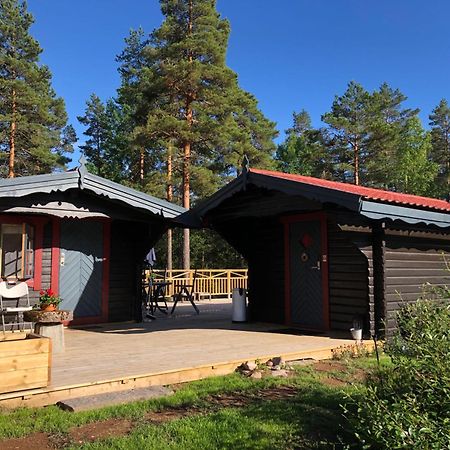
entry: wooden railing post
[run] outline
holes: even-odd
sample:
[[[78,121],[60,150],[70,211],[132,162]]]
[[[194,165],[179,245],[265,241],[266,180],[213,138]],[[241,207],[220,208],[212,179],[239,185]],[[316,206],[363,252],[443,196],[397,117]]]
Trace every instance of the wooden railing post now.
[[[227,273],[227,290],[228,294],[227,297],[229,301],[232,297],[231,286],[231,270],[228,270]]]

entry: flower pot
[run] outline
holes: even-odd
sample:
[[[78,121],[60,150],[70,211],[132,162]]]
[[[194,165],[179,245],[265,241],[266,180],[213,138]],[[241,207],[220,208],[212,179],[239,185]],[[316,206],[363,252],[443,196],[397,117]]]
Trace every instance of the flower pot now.
[[[357,341],[361,341],[362,339],[362,328],[350,328],[350,331],[352,335],[352,338]]]
[[[54,311],[58,308],[53,304],[48,304],[50,305],[45,305],[41,306],[41,310],[44,311],[51,312],[49,311]]]

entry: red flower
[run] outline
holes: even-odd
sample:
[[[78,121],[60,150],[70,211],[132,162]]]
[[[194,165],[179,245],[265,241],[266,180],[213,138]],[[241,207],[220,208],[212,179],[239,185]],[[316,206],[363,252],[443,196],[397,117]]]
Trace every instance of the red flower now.
[[[52,296],[54,296],[54,292],[50,289],[47,289],[47,295],[51,297]]]
[[[44,290],[40,290],[39,294],[41,295],[41,296],[45,294],[45,291]]]

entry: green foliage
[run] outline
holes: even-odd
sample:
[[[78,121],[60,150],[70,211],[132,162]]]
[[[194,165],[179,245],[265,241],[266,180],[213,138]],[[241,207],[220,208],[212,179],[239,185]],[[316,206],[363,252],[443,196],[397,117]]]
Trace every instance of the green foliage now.
[[[391,175],[390,184],[395,186],[395,190],[406,193],[425,195],[432,195],[434,188],[434,181],[437,175],[438,165],[430,160],[431,146],[430,134],[424,130],[418,118],[413,116],[406,123],[399,133],[399,139],[395,155],[391,163],[393,170]]]
[[[349,84],[345,93],[341,96],[336,96],[330,111],[322,116],[322,120],[329,126],[328,133],[330,134],[329,145],[332,151],[334,157],[336,174],[341,181],[351,181],[359,185],[365,157],[367,151],[366,147],[369,133],[368,127],[370,94],[359,84],[352,81]]]
[[[97,95],[92,94],[90,98],[86,103],[86,108],[84,116],[78,116],[79,122],[84,125],[86,129],[83,134],[88,138],[80,147],[87,159],[89,170],[98,175],[117,181],[121,181],[126,177],[131,181],[130,174],[126,171],[131,164],[128,149],[130,142],[130,126],[126,109],[111,99],[104,104]]]
[[[347,410],[347,415],[358,437],[365,448],[443,449],[450,448],[450,315],[449,292],[441,291],[439,297],[445,296],[445,300],[422,299],[415,303],[407,305],[398,313],[399,331],[387,346],[386,350],[392,360],[392,367],[376,372],[366,388],[353,397],[356,409]]]
[[[434,109],[429,117],[430,118],[432,150],[431,155],[433,161],[439,165],[438,186],[439,192],[442,196],[446,196],[449,194],[450,174],[450,107],[446,99],[442,99],[437,107]]]
[[[185,0],[178,2],[161,0],[161,8],[164,18],[162,25],[147,38],[142,29],[132,30],[125,40],[125,48],[118,57],[121,85],[118,90],[117,104],[127,111],[130,127],[126,137],[127,149],[119,154],[118,159],[122,159],[122,179],[138,181],[140,151],[144,152],[146,180],[139,185],[141,189],[154,191],[151,184],[166,185],[165,174],[169,146],[173,147],[173,161],[174,171],[172,181],[177,199],[181,190],[181,172],[184,161],[182,149],[186,142],[191,143],[190,176],[194,199],[209,195],[226,182],[240,165],[244,154],[248,156],[254,166],[272,167],[273,139],[276,134],[274,124],[265,118],[258,108],[256,98],[239,88],[236,74],[226,66],[225,57],[230,29],[228,21],[218,15],[214,0]],[[84,150],[89,161],[97,168],[98,150],[92,151],[90,142]],[[186,101],[191,105],[193,121],[190,126],[186,119]],[[81,122],[89,128],[85,134],[91,135],[89,117],[90,111],[86,110],[86,119],[80,118]],[[106,130],[118,125],[105,123],[102,129]],[[87,108],[93,108],[92,96]],[[107,165],[110,157],[101,158]],[[111,172],[107,166],[106,175]]]
[[[34,18],[27,10],[25,2],[17,0],[1,0],[0,6],[0,175],[5,176],[7,172],[7,161],[9,157],[12,136],[15,144],[14,172],[18,175],[25,175],[48,172],[56,168],[63,168],[69,160],[65,154],[72,151],[72,145],[76,140],[74,129],[66,126],[67,117],[63,100],[57,97],[51,86],[51,74],[48,67],[39,64],[39,56],[42,51],[37,41],[28,33]]]
[[[239,87],[236,74],[226,65],[226,53],[230,28],[229,23],[217,13],[215,0],[160,0],[161,10],[164,17],[162,24],[147,37],[142,29],[132,30],[125,40],[125,48],[117,58],[121,80],[116,101],[110,104],[110,110],[93,97],[88,102],[85,116],[78,118],[87,128],[85,134],[90,138],[83,149],[91,165],[100,174],[144,191],[185,205],[212,194],[236,174],[245,153],[253,166],[269,168],[273,166],[275,124],[267,119],[258,108],[256,98]],[[227,267],[236,259],[231,251],[204,251],[212,242],[201,238],[199,233],[200,253],[193,261],[209,254],[215,259],[206,261],[207,266],[216,265],[218,260],[214,255],[231,255],[225,262]],[[174,245],[176,255],[179,245],[177,240]],[[194,236],[193,247],[197,244]]]
[[[136,134],[149,141],[170,142],[181,151],[186,142],[191,145],[191,180],[195,198],[209,194],[226,177],[240,165],[243,155],[247,154],[253,165],[267,167],[271,165],[271,157],[274,149],[273,138],[276,134],[273,123],[267,120],[258,109],[256,99],[250,94],[239,88],[236,74],[226,66],[225,58],[230,28],[229,23],[218,15],[214,0],[185,0],[178,2],[161,0],[161,8],[165,19],[161,27],[153,31],[148,44],[143,50],[145,61],[136,88],[142,93],[143,109],[147,109],[146,124],[136,128]],[[184,161],[182,155],[173,161],[180,167]],[[187,108],[192,111],[193,121],[189,122]],[[205,180],[212,188],[205,186]]]
[[[245,268],[247,264],[244,258],[238,253],[222,238],[216,232],[206,229],[201,230],[191,230],[191,268],[211,269],[218,268],[222,269],[231,268]],[[182,241],[182,230],[173,230],[173,244],[174,248],[173,257],[173,263],[174,267],[181,267],[182,257],[181,247]],[[167,234],[156,244],[156,257],[157,255],[156,267],[162,269],[166,269],[167,251]]]
[[[394,89],[385,83],[370,94],[358,83],[350,82],[344,94],[335,98],[330,111],[321,117],[327,126],[320,129],[313,129],[308,114],[304,111],[294,115],[294,127],[286,131],[286,141],[279,146],[276,157],[279,168],[283,171],[332,179],[401,192],[423,195],[439,195],[435,182],[438,170],[442,171],[443,163],[436,160],[433,151],[439,130],[432,131],[432,135],[424,130],[418,115],[419,110],[406,108],[402,105],[407,99],[398,89]],[[441,134],[446,122],[441,116],[446,112],[440,111],[439,118],[435,117],[436,122],[442,124],[439,128]]]
[[[80,148],[89,161],[89,168],[102,177],[104,171],[102,170],[105,162],[105,148],[107,137],[109,124],[107,124],[105,107],[98,96],[93,93],[88,101],[87,100],[85,115],[77,117],[80,123],[86,126],[86,130],[83,134],[89,138]]]
[[[368,106],[368,121],[367,125],[369,134],[365,181],[368,185],[401,191],[403,190],[397,186],[398,178],[398,171],[402,169],[402,150],[408,152],[408,145],[403,142],[404,136],[412,125],[421,126],[416,114],[420,111],[404,108],[403,103],[408,99],[398,89],[394,89],[383,82],[378,91],[372,92]],[[414,152],[410,151],[411,157],[414,160]]]
[[[332,175],[331,161],[325,145],[322,130],[312,130],[310,117],[307,111],[303,110],[299,113],[293,113],[294,124],[293,128],[286,130],[287,139],[278,146],[275,158],[277,162],[279,170],[284,172],[324,178],[330,178]]]

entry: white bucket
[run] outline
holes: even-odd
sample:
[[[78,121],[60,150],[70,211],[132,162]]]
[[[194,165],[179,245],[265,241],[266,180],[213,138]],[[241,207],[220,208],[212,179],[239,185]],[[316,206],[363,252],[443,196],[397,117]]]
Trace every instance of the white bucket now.
[[[242,288],[234,288],[232,294],[232,322],[247,322],[247,315],[246,294],[246,290]]]
[[[350,331],[352,335],[352,338],[357,341],[361,341],[362,339],[362,329],[360,328],[350,328]]]

